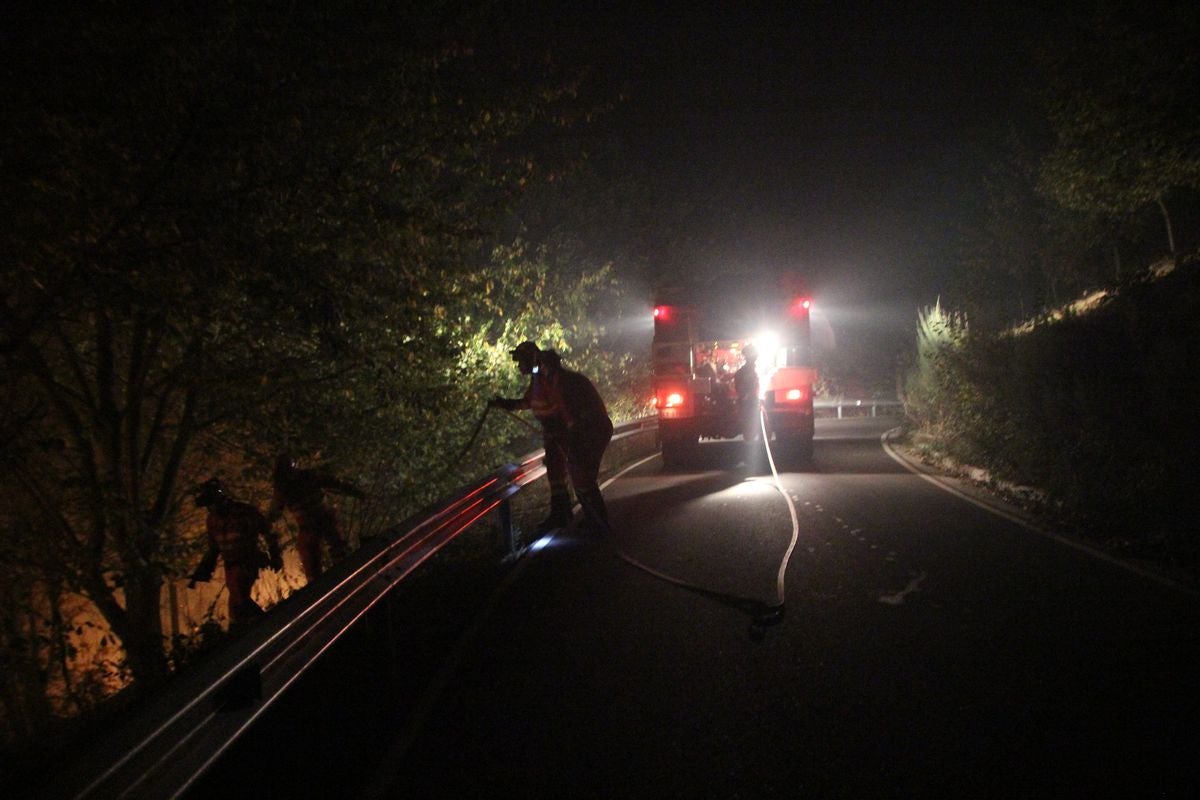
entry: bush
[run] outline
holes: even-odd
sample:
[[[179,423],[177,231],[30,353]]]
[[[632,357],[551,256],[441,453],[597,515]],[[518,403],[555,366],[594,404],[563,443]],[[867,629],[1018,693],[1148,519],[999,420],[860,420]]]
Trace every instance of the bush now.
[[[1197,566],[1197,543],[1189,527],[1197,512],[1195,494],[1191,488],[1192,448],[1200,427],[1194,411],[1200,392],[1191,371],[1200,360],[1200,324],[1194,312],[1200,293],[1200,277],[1193,263],[1158,279],[1133,281],[1112,294],[1110,300],[1084,313],[1066,313],[1019,330],[989,336],[971,335],[963,318],[935,306],[921,314],[918,332],[918,360],[906,380],[908,413],[941,450],[958,460],[988,469],[997,477],[1039,487],[1088,534],[1103,540],[1133,541],[1142,549],[1155,548],[1176,562]]]

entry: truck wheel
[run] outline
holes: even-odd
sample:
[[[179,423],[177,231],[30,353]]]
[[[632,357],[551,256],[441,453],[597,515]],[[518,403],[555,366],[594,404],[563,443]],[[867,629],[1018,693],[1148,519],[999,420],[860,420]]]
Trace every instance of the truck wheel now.
[[[808,436],[792,434],[783,439],[781,443],[780,454],[790,463],[801,469],[811,467],[813,458],[813,439]]]
[[[802,465],[809,468],[813,462],[813,452],[814,448],[812,436],[802,436],[797,440],[795,448],[796,456]]]
[[[689,466],[695,459],[697,441],[694,437],[690,437],[674,435],[662,439],[662,455],[665,468],[672,470],[681,470]]]

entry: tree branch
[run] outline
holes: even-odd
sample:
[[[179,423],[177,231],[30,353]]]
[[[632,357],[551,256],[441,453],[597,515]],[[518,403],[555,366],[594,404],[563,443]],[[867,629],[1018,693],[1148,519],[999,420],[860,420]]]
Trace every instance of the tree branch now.
[[[141,508],[141,461],[140,457],[141,411],[144,398],[145,386],[149,360],[156,350],[158,336],[152,337],[145,312],[139,311],[136,316],[131,342],[130,356],[126,383],[124,425],[125,433],[125,457],[126,478],[131,506],[138,512]]]
[[[51,326],[54,337],[59,341],[68,365],[79,387],[78,392],[79,399],[94,413],[96,409],[96,401],[78,352],[68,338],[59,321],[52,317]]]
[[[194,424],[195,411],[199,396],[199,384],[194,382],[188,387],[186,392],[179,426],[166,463],[161,475],[157,498],[149,518],[152,523],[156,525],[164,519],[169,508],[181,464],[196,430]],[[194,338],[188,347],[183,359],[184,363],[197,363],[200,351],[199,338]]]
[[[104,512],[105,506],[99,471],[90,437],[86,434],[84,424],[67,398],[63,396],[66,391],[54,378],[53,373],[40,352],[36,350],[30,342],[25,342],[24,355],[34,377],[41,383],[76,449],[81,461],[80,467],[87,480],[91,495],[92,529],[89,536],[91,544],[91,558],[98,564],[100,559],[107,531]]]

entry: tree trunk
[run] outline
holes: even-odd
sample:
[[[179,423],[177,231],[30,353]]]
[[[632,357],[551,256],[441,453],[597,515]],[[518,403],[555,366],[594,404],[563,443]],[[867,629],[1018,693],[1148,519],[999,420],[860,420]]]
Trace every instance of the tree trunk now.
[[[0,671],[0,734],[10,741],[39,741],[52,720],[52,711],[46,690],[47,675],[43,665],[44,652],[41,646],[38,625],[34,611],[35,600],[27,584],[13,585],[11,572],[2,577],[11,583],[0,591],[0,646],[3,650],[5,668]]]
[[[1166,229],[1169,252],[1173,259],[1176,254],[1176,248],[1172,222],[1169,212],[1162,195],[1157,195],[1156,200],[1164,219]]]
[[[157,569],[149,567],[126,574],[124,589],[126,605],[126,615],[120,630],[114,629],[122,641],[127,657],[127,663],[140,690],[145,690],[155,684],[167,674],[167,663],[163,646],[163,631],[160,600],[162,581],[161,575]]]
[[[56,582],[54,576],[48,575],[46,581],[52,640],[51,650],[62,674],[65,698],[76,706],[76,710],[83,710],[80,701],[75,692],[69,644],[67,638],[68,622],[62,615],[62,596],[61,587]]]
[[[179,614],[178,591],[177,586],[175,581],[172,580],[167,582],[168,598],[168,604],[170,625],[169,632],[172,642],[177,640],[181,632]]]

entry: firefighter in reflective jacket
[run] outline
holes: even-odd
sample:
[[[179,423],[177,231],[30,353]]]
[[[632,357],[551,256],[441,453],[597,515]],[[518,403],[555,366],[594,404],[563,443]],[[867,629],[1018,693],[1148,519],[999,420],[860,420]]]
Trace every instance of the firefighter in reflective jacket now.
[[[208,509],[206,524],[209,546],[201,562],[191,576],[188,586],[193,588],[196,582],[210,581],[219,555],[223,563],[226,587],[229,593],[229,614],[232,625],[243,624],[264,612],[251,597],[251,591],[260,570],[267,566],[274,570],[282,569],[282,561],[277,539],[262,513],[252,505],[232,500],[225,492],[218,478],[212,478],[202,486],[195,499],[196,505]],[[267,555],[259,547],[260,536],[267,545]]]
[[[539,366],[549,388],[553,411],[565,430],[565,453],[569,477],[591,528],[602,533],[610,531],[606,506],[598,482],[599,471],[603,455],[612,437],[613,425],[602,398],[592,381],[579,372],[563,368],[557,351],[549,350],[542,353]]]
[[[530,376],[530,382],[523,396],[519,398],[493,397],[487,405],[511,411],[530,409],[541,425],[545,453],[544,464],[550,491],[550,514],[537,526],[537,534],[543,534],[569,524],[572,518],[572,502],[568,483],[566,449],[566,426],[556,409],[556,401],[552,394],[552,387],[541,372],[540,363],[542,352],[533,341],[525,341],[509,352],[522,374]]]
[[[277,457],[273,476],[274,494],[267,518],[270,525],[281,517],[285,509],[291,513],[297,524],[297,549],[307,581],[311,583],[322,574],[321,543],[328,542],[331,558],[335,561],[344,556],[345,546],[339,530],[336,514],[325,502],[325,490],[361,499],[366,495],[357,488],[320,471],[298,468],[291,456],[282,454]]]

